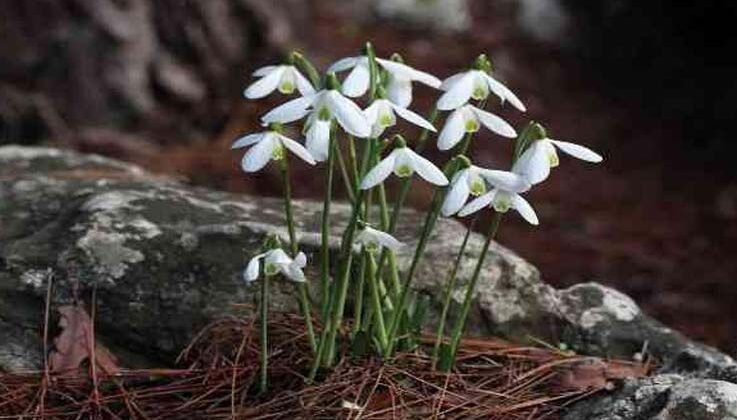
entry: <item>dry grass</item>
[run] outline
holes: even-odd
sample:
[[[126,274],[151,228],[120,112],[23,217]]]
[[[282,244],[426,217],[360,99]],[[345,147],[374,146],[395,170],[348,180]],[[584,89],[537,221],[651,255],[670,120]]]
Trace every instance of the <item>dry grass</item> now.
[[[517,346],[500,340],[465,340],[455,371],[450,374],[432,371],[428,356],[421,352],[401,354],[389,362],[346,356],[333,371],[327,372],[314,384],[305,384],[303,373],[308,369],[311,357],[306,337],[296,327],[302,320],[292,315],[282,315],[271,324],[270,375],[270,392],[260,395],[255,392],[259,356],[258,332],[252,319],[225,318],[215,322],[202,331],[182,353],[178,361],[179,369],[124,370],[111,374],[102,369],[83,368],[65,373],[36,372],[19,374],[0,374],[0,418],[118,418],[165,419],[236,418],[263,419],[299,418],[320,419],[346,418],[357,419],[413,418],[432,419],[554,419],[566,404],[598,391],[609,382],[607,367],[617,366],[620,377],[648,370],[641,365],[595,360],[605,368],[596,370],[579,368],[592,365],[592,358],[564,354],[553,349]],[[592,371],[597,380],[590,381]]]

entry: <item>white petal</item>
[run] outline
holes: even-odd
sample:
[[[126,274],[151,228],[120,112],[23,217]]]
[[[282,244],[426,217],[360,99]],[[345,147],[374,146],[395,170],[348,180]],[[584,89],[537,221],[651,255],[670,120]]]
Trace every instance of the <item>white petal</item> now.
[[[385,247],[395,252],[399,250],[403,245],[403,243],[399,241],[391,235],[382,231],[371,229],[373,230],[372,234],[375,236],[376,240],[380,245]]]
[[[512,197],[512,207],[528,222],[533,225],[538,225],[539,221],[537,216],[534,210],[527,200],[518,194],[514,194]]]
[[[438,110],[448,110],[455,109],[467,103],[471,96],[473,90],[474,76],[473,72],[467,72],[464,76],[460,78],[442,95],[438,101],[437,106]]]
[[[399,106],[406,108],[412,103],[412,87],[411,80],[394,75],[390,75],[387,91],[387,96],[390,101]]]
[[[519,100],[515,94],[504,85],[489,75],[485,73],[483,73],[488,83],[490,90],[493,92],[503,100],[509,101],[514,107],[523,112],[525,112],[526,108],[523,103]]]
[[[328,73],[333,72],[340,72],[354,67],[361,57],[347,57],[339,60],[334,63],[329,67],[327,71]]]
[[[263,77],[275,70],[280,66],[273,65],[269,65],[260,68],[254,71],[252,74],[254,77]]]
[[[364,116],[368,124],[373,125],[378,121],[379,111],[381,107],[381,100],[376,100],[369,106],[365,109],[363,111]]]
[[[550,170],[550,164],[548,158],[548,154],[544,146],[544,142],[536,141],[522,154],[513,167],[512,171],[526,177],[529,182],[534,185],[544,181],[549,176]]]
[[[463,137],[465,133],[464,121],[463,114],[461,109],[454,110],[447,119],[443,128],[440,133],[438,140],[438,148],[443,151],[452,149]]]
[[[405,64],[396,62],[389,60],[377,58],[377,62],[389,72],[407,79],[420,82],[434,88],[439,88],[441,82],[437,77],[425,72],[417,70]]]
[[[235,149],[249,146],[259,142],[264,135],[264,131],[259,133],[256,133],[247,135],[240,138],[235,141],[231,147],[231,149]]]
[[[370,81],[370,73],[367,65],[358,64],[352,70],[342,84],[342,91],[344,95],[351,97],[358,97],[366,93],[369,87]]]
[[[354,102],[335,91],[330,91],[328,94],[328,106],[340,125],[350,134],[364,138],[370,135],[371,129],[360,108]]]
[[[254,281],[258,278],[260,270],[260,260],[264,254],[260,254],[252,258],[249,262],[246,269],[243,274],[243,277],[246,282],[250,282]]]
[[[399,116],[408,121],[420,127],[428,130],[436,133],[435,127],[429,122],[419,115],[403,107],[390,104],[392,108]]]
[[[297,142],[284,136],[280,135],[280,139],[282,144],[289,150],[300,158],[306,162],[311,165],[315,165],[316,161],[308,150],[306,150],[304,146]]]
[[[298,267],[293,265],[288,265],[283,273],[285,274],[287,278],[293,281],[302,283],[306,281],[306,277],[302,269]]]
[[[509,138],[513,138],[517,136],[517,134],[513,127],[501,118],[491,113],[472,106],[473,111],[479,119],[482,124],[492,131],[502,136]]]
[[[280,67],[274,70],[250,85],[244,92],[244,96],[249,99],[258,99],[266,96],[276,89],[286,68],[280,66]]]
[[[407,155],[411,157],[412,163],[412,168],[423,178],[427,181],[435,185],[442,186],[448,185],[449,181],[442,171],[436,167],[433,163],[408,148],[404,148]]]
[[[292,70],[294,74],[298,91],[300,92],[302,96],[309,96],[315,94],[315,89],[311,82],[297,69],[293,68]]]
[[[307,262],[307,258],[304,252],[300,251],[296,256],[293,263],[298,267],[300,268],[304,268],[306,266]]]
[[[317,95],[300,97],[289,101],[271,110],[261,118],[263,122],[268,124],[273,122],[286,123],[292,122],[301,119],[309,112],[309,108],[317,98]]]
[[[267,252],[265,258],[265,262],[268,264],[278,265],[283,266],[288,265],[292,263],[292,259],[288,256],[284,250],[280,248],[276,248]]]
[[[468,199],[470,192],[468,181],[469,172],[467,169],[459,172],[454,178],[449,191],[446,196],[441,209],[442,216],[448,217],[458,212],[464,205]]]
[[[586,161],[596,163],[603,161],[603,157],[592,150],[584,146],[577,144],[568,142],[553,140],[551,138],[550,142],[556,146],[562,151],[576,158]]]
[[[317,161],[321,162],[328,159],[329,149],[330,121],[327,121],[316,119],[309,128],[306,134],[306,148],[315,159]]]
[[[274,147],[278,141],[272,134],[266,134],[262,140],[246,152],[241,162],[242,168],[245,172],[255,172],[261,169],[270,161]]]
[[[513,172],[497,170],[492,170],[479,168],[479,174],[488,182],[495,187],[515,193],[525,192],[531,188],[531,184],[525,176]]]
[[[476,212],[490,205],[494,198],[496,194],[496,189],[494,189],[489,192],[478,197],[467,204],[459,211],[458,216],[463,217]]]
[[[443,80],[443,81],[440,87],[441,90],[446,91],[451,87],[464,76],[468,73],[466,72],[462,72],[449,77]]]
[[[361,189],[369,189],[382,182],[392,173],[395,163],[398,149],[394,149],[387,157],[382,160],[367,173],[361,183]]]

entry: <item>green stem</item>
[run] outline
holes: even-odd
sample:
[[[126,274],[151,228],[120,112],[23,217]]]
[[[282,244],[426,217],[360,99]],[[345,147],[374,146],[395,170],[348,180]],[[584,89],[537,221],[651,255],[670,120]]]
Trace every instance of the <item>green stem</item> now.
[[[354,190],[359,189],[360,179],[355,143],[355,139],[353,135],[348,135],[347,138],[348,148],[348,152],[352,174],[354,181]]]
[[[330,257],[329,242],[330,211],[332,195],[332,185],[334,169],[335,153],[335,131],[331,127],[328,157],[326,168],[325,189],[325,195],[323,205],[321,225],[320,271],[320,283],[322,310],[323,319],[326,319],[328,308],[328,299],[330,285],[329,282]]]
[[[367,262],[365,255],[362,255],[360,266],[359,281],[356,290],[354,309],[354,314],[353,316],[354,320],[351,334],[354,338],[360,330],[363,312],[363,306],[365,290],[364,290],[366,281],[368,260]]]
[[[312,84],[317,91],[320,87],[320,77],[319,73],[309,60],[302,55],[301,53],[297,52],[293,52],[292,55],[296,65],[303,71],[304,71]]]
[[[268,387],[268,281],[269,283],[268,276],[264,275],[262,279],[261,289],[260,314],[260,342],[261,346],[260,359],[260,366],[259,389],[261,393],[266,392]]]
[[[381,304],[381,300],[377,280],[377,266],[373,255],[369,252],[365,252],[365,257],[369,262],[369,285],[372,299],[373,313],[376,320],[376,329],[381,349],[380,351],[383,355],[388,347],[388,341],[385,323]]]
[[[286,154],[281,161],[281,169],[283,181],[283,189],[285,205],[285,211],[290,242],[291,256],[294,257],[298,254],[298,243],[296,238],[295,225],[293,215],[290,170],[288,157]],[[309,342],[314,354],[317,349],[317,345],[311,315],[311,306],[306,284],[304,283],[296,283],[296,287],[298,291],[300,309],[305,320]]]
[[[489,227],[485,241],[480,254],[472,277],[467,288],[465,296],[461,310],[460,317],[457,321],[453,331],[450,346],[450,356],[448,365],[442,367],[448,370],[451,368],[456,357],[458,348],[466,323],[472,300],[474,290],[488,252],[489,247],[496,235],[503,215],[502,213],[495,213],[492,221]]]
[[[354,199],[354,192],[355,186],[348,173],[347,167],[341,150],[339,146],[336,154],[339,165],[341,176],[343,180],[348,198],[350,203],[353,203]]]
[[[444,291],[444,299],[439,323],[436,335],[436,340],[434,346],[432,358],[432,367],[434,371],[436,366],[441,344],[443,339],[444,329],[453,291],[457,281],[457,273],[461,262],[470,236],[476,221],[476,217],[474,217],[469,225],[455,260],[451,271],[446,282],[446,287]]]

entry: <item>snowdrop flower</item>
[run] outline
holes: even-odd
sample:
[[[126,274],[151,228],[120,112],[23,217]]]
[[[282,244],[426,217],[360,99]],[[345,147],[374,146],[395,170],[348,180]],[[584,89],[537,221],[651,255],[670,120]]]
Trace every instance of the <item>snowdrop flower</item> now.
[[[290,64],[274,66],[267,66],[257,69],[252,75],[260,78],[245,89],[244,96],[249,99],[256,99],[264,97],[268,95],[277,89],[284,94],[292,94],[296,88],[303,96],[312,95],[315,91],[312,85],[300,72],[296,67]]]
[[[485,56],[481,55],[477,59],[473,69],[452,76],[444,80],[439,89],[446,91],[438,100],[437,107],[440,110],[450,110],[455,109],[466,103],[472,98],[476,100],[485,100],[491,91],[500,98],[503,102],[507,101],[520,111],[525,112],[526,108],[513,92],[501,83],[488,74],[491,69],[491,64]]]
[[[443,216],[448,217],[457,213],[466,203],[470,196],[479,197],[487,192],[487,183],[497,187],[510,191],[525,191],[529,189],[531,185],[525,178],[517,174],[508,171],[484,169],[474,165],[471,165],[467,158],[461,156],[461,159],[465,159],[466,167],[458,171],[453,177],[447,194],[441,208],[441,212]]]
[[[384,247],[385,247],[392,251],[398,251],[404,244],[389,234],[379,230],[372,228],[368,226],[364,226],[362,230],[356,235],[355,242],[357,244],[363,245],[363,247],[370,251],[377,251]]]
[[[559,166],[559,158],[556,149],[559,149],[565,153],[578,159],[594,163],[602,162],[603,157],[586,147],[573,143],[554,140],[545,137],[535,141],[522,154],[513,167],[514,172],[524,175],[533,185],[544,181],[549,175],[550,169]]]
[[[242,160],[241,167],[246,172],[255,172],[260,170],[271,160],[279,160],[284,158],[285,149],[287,149],[312,166],[316,163],[312,155],[299,143],[281,134],[280,129],[276,126],[269,130],[258,133],[247,135],[235,141],[231,149],[235,149],[249,146],[253,146],[247,151]]]
[[[327,88],[311,95],[293,99],[273,109],[262,117],[263,123],[286,123],[298,120],[308,115],[306,126],[306,146],[316,160],[323,161],[327,159],[329,148],[330,124],[333,119],[347,132],[357,137],[365,138],[371,134],[371,128],[362,111],[355,103],[341,94],[338,89],[339,85],[334,73],[329,73],[327,79]]]
[[[530,183],[522,176],[509,171],[505,176],[497,179],[487,179],[494,187],[492,190],[478,197],[467,204],[462,208],[458,214],[461,218],[474,213],[488,206],[493,207],[498,213],[506,213],[510,208],[515,210],[529,223],[535,225],[539,224],[538,218],[534,210],[529,203],[520,194],[530,189]]]
[[[416,81],[434,88],[440,88],[441,81],[436,77],[428,73],[420,71],[400,62],[377,58],[375,62],[390,74],[387,89],[388,99],[394,103],[404,108],[408,107],[412,100],[412,82]],[[349,57],[339,60],[330,66],[328,72],[339,72],[352,69],[343,83],[343,93],[350,97],[358,97],[366,93],[370,85],[370,74],[368,57],[364,56]]]
[[[433,132],[437,131],[432,124],[419,115],[403,107],[397,105],[386,99],[376,99],[369,107],[364,110],[364,115],[371,126],[372,131],[370,136],[375,137],[380,136],[386,128],[390,127],[396,124],[396,114],[408,121],[418,126]]]
[[[370,170],[361,183],[361,189],[369,189],[385,180],[392,172],[399,177],[409,177],[416,172],[427,181],[438,186],[444,186],[448,184],[448,180],[441,170],[429,161],[408,148],[401,136],[396,136],[397,147],[386,157]]]
[[[264,259],[264,274],[267,276],[272,276],[280,273],[289,279],[296,282],[305,282],[306,280],[303,270],[307,262],[306,255],[300,251],[294,259],[290,258],[281,248],[276,248],[253,257],[249,262],[246,269],[243,274],[244,280],[250,283],[258,278],[260,271],[260,260]]]
[[[466,104],[456,109],[450,115],[447,119],[438,139],[438,148],[441,150],[448,150],[454,147],[463,137],[465,133],[472,133],[478,131],[481,125],[498,134],[505,137],[512,138],[518,136],[513,127],[501,118],[489,112],[480,109],[470,104]]]

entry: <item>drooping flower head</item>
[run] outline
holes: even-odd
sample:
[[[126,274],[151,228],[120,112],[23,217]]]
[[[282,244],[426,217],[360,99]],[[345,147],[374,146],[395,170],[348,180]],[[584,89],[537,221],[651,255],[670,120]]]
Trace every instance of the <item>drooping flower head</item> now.
[[[480,210],[486,207],[491,207],[496,211],[500,213],[505,213],[511,209],[515,210],[529,223],[535,225],[539,224],[538,218],[533,208],[520,194],[529,190],[531,185],[526,178],[513,172],[507,172],[493,177],[487,177],[486,179],[494,188],[465,205],[458,213],[459,217],[464,217]],[[501,173],[506,171],[497,171]]]
[[[529,146],[521,155],[513,167],[513,171],[526,177],[533,185],[544,181],[549,175],[550,169],[559,166],[558,149],[569,155],[581,160],[594,163],[598,163],[602,161],[603,157],[590,149],[584,146],[569,142],[555,140],[548,138],[545,129],[540,124],[535,123],[533,127],[533,135],[535,139],[531,142]]]
[[[471,98],[478,100],[483,100],[487,98],[490,92],[499,97],[503,103],[507,101],[520,111],[525,112],[526,108],[513,92],[504,85],[495,79],[489,74],[492,69],[491,63],[486,56],[482,54],[476,60],[472,69],[452,76],[444,80],[440,87],[445,92],[439,99],[436,107],[440,110],[451,110],[456,109],[467,103]]]
[[[511,138],[516,137],[517,134],[513,127],[501,118],[491,113],[478,108],[470,104],[466,104],[454,110],[447,119],[438,139],[438,148],[443,151],[452,149],[463,138],[464,134],[469,133],[477,132],[482,125],[488,129],[504,137]]]
[[[334,120],[348,133],[357,137],[365,138],[371,134],[371,128],[362,111],[355,103],[339,92],[340,85],[334,73],[328,73],[326,80],[326,88],[310,95],[291,100],[273,109],[262,117],[263,123],[286,123],[295,121],[307,116],[306,129],[306,146],[317,161],[327,160],[329,145],[330,124]]]
[[[409,177],[415,172],[421,177],[427,181],[435,185],[442,186],[448,185],[449,181],[442,171],[432,163],[409,148],[403,138],[399,135],[395,135],[394,140],[396,147],[392,152],[369,171],[361,182],[361,189],[369,189],[384,181],[392,172],[399,177]]]
[[[290,151],[304,161],[311,165],[316,163],[312,155],[299,143],[283,135],[280,124],[271,124],[269,130],[253,134],[250,134],[240,138],[233,143],[232,149],[234,149],[252,146],[245,154],[241,163],[242,169],[246,172],[255,172],[261,169],[271,160],[279,160],[285,158],[285,149]]]
[[[522,190],[529,189],[530,185],[525,179],[514,173],[507,171],[486,169],[473,165],[467,157],[461,155],[455,157],[460,168],[453,176],[447,193],[441,208],[441,214],[446,217],[456,214],[466,203],[470,196],[478,197],[486,193],[489,185],[507,190]]]
[[[270,94],[277,89],[283,94],[291,94],[297,89],[301,95],[306,96],[314,94],[315,90],[309,80],[294,66],[292,55],[290,55],[284,64],[261,67],[254,72],[253,76],[260,78],[244,90],[244,96],[249,99],[256,99],[264,97]]]
[[[388,233],[378,230],[364,224],[361,229],[357,234],[354,243],[361,245],[366,249],[370,251],[377,251],[384,247],[395,252],[405,245]]]
[[[417,70],[403,63],[399,55],[393,55],[391,60],[376,58],[376,62],[388,73],[387,96],[390,101],[404,108],[408,107],[412,100],[412,82],[416,81],[434,88],[439,88],[441,84],[440,80],[431,74]],[[329,67],[328,72],[339,72],[352,69],[343,83],[343,93],[350,97],[359,97],[366,93],[370,86],[370,78],[369,59],[366,54],[355,57],[349,57],[338,60]],[[366,49],[372,48],[367,44]]]
[[[378,98],[368,107],[364,111],[365,116],[372,129],[371,136],[376,137],[380,136],[387,128],[396,125],[396,115],[420,127],[436,133],[435,127],[429,122],[419,115],[384,98],[385,94],[384,88],[378,88]]]
[[[247,282],[255,281],[259,277],[261,270],[260,262],[263,260],[264,264],[263,274],[267,276],[273,276],[280,273],[284,275],[287,279],[297,282],[305,282],[306,278],[303,269],[306,265],[307,261],[306,256],[303,252],[299,252],[294,259],[288,256],[286,252],[280,248],[275,248],[261,254],[257,255],[250,260],[243,274],[243,278]]]

